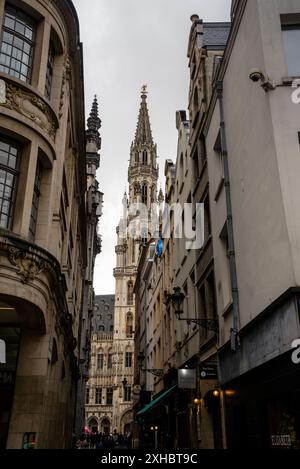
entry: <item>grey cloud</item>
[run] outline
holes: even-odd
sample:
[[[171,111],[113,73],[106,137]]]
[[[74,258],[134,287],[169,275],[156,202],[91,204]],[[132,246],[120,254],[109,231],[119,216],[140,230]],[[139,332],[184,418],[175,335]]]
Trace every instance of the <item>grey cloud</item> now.
[[[116,241],[115,229],[118,219],[112,220],[107,212],[110,206],[119,207],[121,212],[121,200],[127,180],[127,169],[130,145],[135,131],[139,101],[139,91],[142,83],[149,83],[149,105],[153,136],[158,145],[159,163],[162,172],[165,158],[176,158],[177,136],[175,126],[175,110],[187,108],[188,82],[188,74],[186,53],[190,26],[190,17],[194,12],[207,21],[223,21],[229,18],[230,0],[151,0],[74,0],[81,26],[81,39],[84,45],[86,111],[88,115],[94,93],[99,96],[100,110],[103,126],[101,131],[103,141],[101,167],[98,176],[102,190],[105,194],[104,214],[101,220],[101,226],[109,226],[103,241],[103,251],[97,260],[95,274],[95,288],[97,294],[110,293],[114,292],[114,281],[112,272],[115,262],[114,246]]]

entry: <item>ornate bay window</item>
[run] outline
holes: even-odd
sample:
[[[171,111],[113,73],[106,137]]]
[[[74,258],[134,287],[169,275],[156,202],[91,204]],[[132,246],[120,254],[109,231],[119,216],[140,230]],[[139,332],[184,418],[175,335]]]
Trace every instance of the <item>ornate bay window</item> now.
[[[35,25],[33,20],[21,11],[13,7],[8,5],[5,9],[3,27],[1,40],[0,61],[0,71],[8,74],[28,83],[31,83],[32,68],[34,47]]]
[[[14,208],[17,184],[19,162],[20,156],[20,149],[16,144],[7,140],[0,136],[0,228],[10,229],[11,227]]]

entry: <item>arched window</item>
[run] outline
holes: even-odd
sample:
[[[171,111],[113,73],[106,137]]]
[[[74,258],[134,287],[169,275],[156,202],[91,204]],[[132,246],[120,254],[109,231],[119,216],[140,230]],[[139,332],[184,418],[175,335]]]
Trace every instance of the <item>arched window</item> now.
[[[102,349],[100,349],[97,354],[97,368],[98,370],[102,370],[104,366],[104,353]]]
[[[129,281],[127,285],[127,304],[129,305],[133,305],[133,282],[131,281]]]
[[[145,182],[142,186],[141,191],[141,200],[142,198],[141,202],[146,205],[147,205],[148,197],[148,188],[146,183]]]
[[[133,316],[131,312],[128,312],[126,316],[126,336],[127,338],[131,338],[133,334]]]
[[[145,149],[143,152],[143,157],[142,159],[143,165],[148,165],[148,153]]]

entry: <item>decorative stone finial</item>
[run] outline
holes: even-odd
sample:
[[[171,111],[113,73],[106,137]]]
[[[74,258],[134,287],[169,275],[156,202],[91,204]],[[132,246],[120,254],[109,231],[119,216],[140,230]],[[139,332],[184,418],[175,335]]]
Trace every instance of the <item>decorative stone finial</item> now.
[[[199,20],[199,16],[197,14],[193,14],[190,18],[191,21],[194,22]]]
[[[90,142],[93,141],[96,143],[98,151],[101,147],[101,140],[99,132],[99,130],[101,127],[101,119],[99,118],[98,111],[98,104],[97,97],[95,94],[90,115],[87,121],[87,127],[88,129],[86,133],[87,140]]]
[[[147,84],[144,84],[141,89],[141,97],[144,99],[146,99],[148,92],[147,88]]]

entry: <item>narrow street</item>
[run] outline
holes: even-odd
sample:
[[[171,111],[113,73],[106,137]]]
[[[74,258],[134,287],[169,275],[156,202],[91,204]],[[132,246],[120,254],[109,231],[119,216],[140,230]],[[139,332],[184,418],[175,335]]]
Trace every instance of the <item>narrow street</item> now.
[[[255,456],[259,450],[300,450],[300,152],[300,0],[163,0],[0,0],[0,450],[39,450],[42,465],[57,464],[43,450],[100,450],[76,454],[76,464],[155,464],[212,465],[237,460],[235,450]],[[21,464],[34,466],[34,457],[23,451]]]

